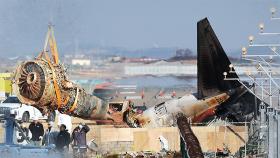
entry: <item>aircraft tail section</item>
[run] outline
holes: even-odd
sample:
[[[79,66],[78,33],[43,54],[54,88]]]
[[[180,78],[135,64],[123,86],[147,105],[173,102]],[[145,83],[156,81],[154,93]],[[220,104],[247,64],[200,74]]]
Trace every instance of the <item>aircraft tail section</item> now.
[[[232,66],[232,72],[229,73],[230,69],[229,65],[232,64],[231,63],[213,30],[207,18],[205,18],[197,23],[197,66],[197,85],[198,93],[197,95],[198,99],[201,99],[215,95],[216,95],[222,92],[231,91],[233,92],[233,94],[228,101],[220,105],[215,111],[216,115],[222,117],[226,117],[232,120],[237,121],[244,121],[249,115],[254,113],[256,118],[258,106],[261,102],[261,100],[257,98],[244,87],[239,81],[235,80],[224,80],[223,72],[227,72],[227,78],[238,78],[238,76],[235,72],[234,68]]]
[[[197,63],[198,61],[197,68],[197,77],[198,99],[208,97],[218,93],[222,91],[226,91],[232,89],[242,86],[238,81],[225,81],[224,79],[223,72],[229,72],[229,66],[231,63],[227,56],[218,39],[209,22],[206,17],[197,23]],[[238,78],[237,73],[228,73],[227,78]]]

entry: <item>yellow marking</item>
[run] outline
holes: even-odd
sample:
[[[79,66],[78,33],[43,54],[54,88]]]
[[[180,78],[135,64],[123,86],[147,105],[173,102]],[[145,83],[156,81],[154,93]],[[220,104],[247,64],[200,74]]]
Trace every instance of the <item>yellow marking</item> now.
[[[70,98],[68,95],[67,98],[64,100],[63,105],[66,105]]]
[[[79,93],[79,89],[77,88],[75,99],[75,100],[73,104],[68,112],[69,113],[71,113],[74,109],[75,111],[76,106],[77,108],[77,104]]]
[[[52,73],[53,80],[54,84],[55,91],[57,99],[57,105],[59,109],[61,106],[61,97],[60,90],[58,84],[56,80],[56,75],[53,67],[51,63],[49,61],[47,62],[51,69]]]

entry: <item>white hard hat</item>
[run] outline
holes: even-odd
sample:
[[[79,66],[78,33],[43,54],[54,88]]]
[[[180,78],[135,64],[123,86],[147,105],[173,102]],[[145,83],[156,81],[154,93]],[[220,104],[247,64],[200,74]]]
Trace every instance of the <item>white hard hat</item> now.
[[[38,121],[38,117],[36,115],[33,119],[34,121]]]

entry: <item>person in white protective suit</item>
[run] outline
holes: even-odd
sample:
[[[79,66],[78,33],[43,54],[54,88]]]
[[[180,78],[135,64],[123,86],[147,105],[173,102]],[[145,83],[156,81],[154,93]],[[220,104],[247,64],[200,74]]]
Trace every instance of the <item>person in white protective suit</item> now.
[[[165,152],[169,150],[168,140],[162,136],[159,136],[159,139],[161,147],[161,151]]]

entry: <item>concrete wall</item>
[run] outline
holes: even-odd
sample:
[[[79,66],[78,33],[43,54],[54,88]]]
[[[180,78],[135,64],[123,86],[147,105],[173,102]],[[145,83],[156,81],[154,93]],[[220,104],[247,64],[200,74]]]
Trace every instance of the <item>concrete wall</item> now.
[[[170,150],[180,151],[179,133],[176,127],[156,128],[152,129],[142,128],[115,128],[109,125],[89,125],[90,129],[91,129],[87,136],[88,141],[94,139],[98,145],[101,152],[107,152],[114,153],[130,151],[152,151],[156,152],[160,150],[160,144],[158,138],[161,135],[167,139],[169,143]],[[218,148],[223,149],[223,143],[228,146],[232,153],[236,152],[239,148],[239,147],[245,145],[238,137],[223,126],[193,126],[192,128],[197,137],[199,141],[203,151],[214,151]],[[232,129],[244,139],[247,140],[248,137],[246,128],[242,126],[231,126]],[[4,136],[4,129],[1,123],[0,125],[0,143],[3,142]],[[78,124],[73,124],[74,129]]]
[[[117,152],[134,151],[154,151],[156,152],[160,150],[160,144],[158,138],[161,135],[165,137],[169,142],[169,146],[170,150],[174,150],[179,151],[180,149],[179,133],[176,127],[172,127],[160,128],[151,129],[141,128],[113,128],[109,126],[98,126],[94,125],[89,127],[91,127],[91,131],[88,136],[88,140],[94,138],[96,143],[99,145],[101,151]],[[225,143],[233,153],[237,151],[239,147],[245,145],[238,137],[223,126],[209,126],[194,126],[192,128],[198,139],[202,147],[203,151],[215,151],[217,148],[222,149]],[[231,126],[232,129],[244,139],[247,140],[247,133],[245,127],[241,126]]]

